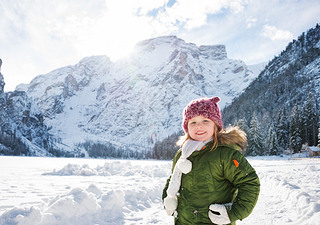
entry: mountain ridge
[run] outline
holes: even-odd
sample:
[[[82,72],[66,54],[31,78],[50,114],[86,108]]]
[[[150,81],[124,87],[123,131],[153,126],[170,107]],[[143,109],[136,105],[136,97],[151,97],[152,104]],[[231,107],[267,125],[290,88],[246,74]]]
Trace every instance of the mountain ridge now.
[[[230,103],[232,99],[241,93],[246,86],[257,76],[259,71],[263,69],[263,64],[256,67],[249,67],[242,61],[229,59],[224,45],[198,47],[174,36],[164,36],[139,42],[133,54],[128,57],[112,63],[107,56],[99,56],[87,57],[75,65],[61,68],[35,78],[29,84],[17,86],[17,90],[24,91],[36,102],[44,114],[46,123],[51,128],[51,135],[58,137],[72,151],[75,144],[87,141],[109,142],[119,146],[125,146],[140,151],[147,149],[151,150],[155,142],[163,139],[173,133],[181,131],[181,115],[183,107],[192,99],[207,96],[221,96],[221,107]]]
[[[320,27],[318,24],[313,28],[303,33],[296,39],[289,43],[285,50],[282,51],[280,55],[271,60],[260,74],[229,106],[224,109],[224,120],[228,123],[232,124],[240,120],[244,120],[250,123],[254,113],[263,128],[262,134],[265,136],[270,127],[278,134],[281,143],[284,143],[280,147],[287,150],[288,146],[296,151],[300,150],[302,145],[306,142],[310,145],[317,145],[316,138],[318,132],[316,128],[319,122],[320,84]],[[296,116],[301,124],[297,125],[292,124]],[[300,140],[293,145],[293,138],[297,138]],[[280,132],[287,133],[280,138]],[[297,133],[295,130],[293,126],[297,126]]]

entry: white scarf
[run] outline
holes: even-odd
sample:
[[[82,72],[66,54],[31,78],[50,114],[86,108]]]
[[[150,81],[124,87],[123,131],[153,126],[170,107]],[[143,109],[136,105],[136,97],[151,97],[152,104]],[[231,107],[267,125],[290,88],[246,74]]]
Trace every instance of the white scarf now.
[[[177,207],[177,194],[180,188],[181,182],[182,173],[186,174],[190,172],[192,168],[192,164],[190,160],[187,159],[192,153],[196,151],[200,151],[206,144],[212,140],[213,139],[210,139],[204,142],[196,141],[189,139],[184,143],[184,144],[182,148],[182,153],[173,170],[167,191],[167,196],[164,200],[164,205],[168,214],[168,215],[172,215],[175,211]]]

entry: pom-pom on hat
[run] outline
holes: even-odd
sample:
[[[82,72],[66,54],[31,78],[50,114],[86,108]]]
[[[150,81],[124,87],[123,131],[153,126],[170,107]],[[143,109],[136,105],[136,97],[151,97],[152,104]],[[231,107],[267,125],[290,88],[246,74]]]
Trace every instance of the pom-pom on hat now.
[[[217,103],[220,101],[220,97],[214,97],[210,98],[205,98],[197,99],[192,101],[184,108],[183,113],[183,118],[182,127],[187,134],[188,130],[188,121],[194,117],[199,116],[203,116],[211,120],[215,123],[218,128],[219,132],[222,129],[223,125],[223,123],[221,119],[221,114],[220,109]]]

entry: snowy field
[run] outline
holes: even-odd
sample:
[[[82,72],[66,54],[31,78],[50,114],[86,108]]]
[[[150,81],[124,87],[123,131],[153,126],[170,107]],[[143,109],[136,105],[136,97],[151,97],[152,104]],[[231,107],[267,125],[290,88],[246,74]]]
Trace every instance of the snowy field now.
[[[128,225],[139,224],[144,225],[151,224],[166,225],[173,224],[173,217],[168,217],[163,209],[161,202],[162,189],[170,172],[171,162],[167,161],[110,160],[96,159],[10,157],[0,156],[0,225],[20,224],[25,225],[96,225]],[[300,225],[320,225],[320,159],[293,159],[274,157],[264,157],[262,158],[249,158],[250,162],[256,169],[261,181],[261,191],[257,205],[251,215],[243,221],[236,222],[239,225],[250,225],[254,224],[265,225],[293,224]]]

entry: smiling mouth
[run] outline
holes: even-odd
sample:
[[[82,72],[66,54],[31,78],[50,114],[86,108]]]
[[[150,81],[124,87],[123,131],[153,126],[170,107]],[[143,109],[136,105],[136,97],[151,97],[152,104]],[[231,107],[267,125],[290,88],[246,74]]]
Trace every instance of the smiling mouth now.
[[[202,135],[206,133],[207,132],[197,132],[196,135]]]

